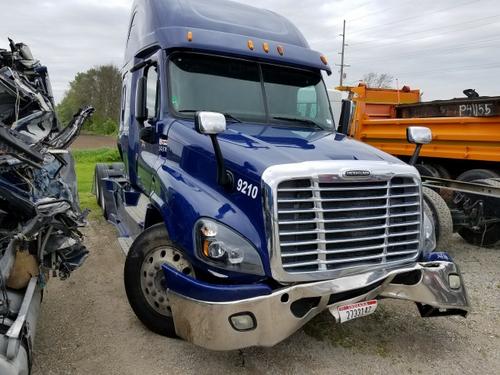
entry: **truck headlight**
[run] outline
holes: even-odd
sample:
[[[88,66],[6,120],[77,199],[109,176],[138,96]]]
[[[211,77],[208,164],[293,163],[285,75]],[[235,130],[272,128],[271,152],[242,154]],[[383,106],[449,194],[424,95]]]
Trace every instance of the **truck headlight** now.
[[[422,250],[422,255],[426,255],[434,251],[436,247],[436,240],[433,222],[432,221],[424,211],[423,229],[424,233],[424,242]]]
[[[214,220],[208,219],[200,219],[195,226],[195,238],[198,257],[205,262],[217,267],[231,271],[259,275],[264,275],[263,265],[259,254],[255,247],[247,240],[238,233],[226,226]]]

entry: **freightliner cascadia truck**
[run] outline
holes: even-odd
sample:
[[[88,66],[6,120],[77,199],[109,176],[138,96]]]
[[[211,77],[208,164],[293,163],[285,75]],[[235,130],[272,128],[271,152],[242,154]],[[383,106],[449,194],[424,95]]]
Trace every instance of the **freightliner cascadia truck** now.
[[[271,346],[285,339],[318,314],[328,309],[339,323],[374,313],[381,298],[395,298],[414,302],[422,316],[467,315],[469,304],[459,269],[447,254],[433,252],[435,245],[432,223],[424,208],[420,176],[416,169],[381,151],[336,132],[323,75],[332,73],[326,57],[312,50],[298,29],[288,20],[272,12],[224,0],[138,0],[134,3],[127,37],[123,78],[123,91],[118,147],[123,163],[96,165],[95,180],[96,195],[106,218],[117,226],[119,241],[126,254],[124,281],[128,300],[136,315],[150,330],[169,337],[179,337],[212,350],[229,350],[253,346]],[[427,128],[409,128],[409,140],[417,144],[430,141]]]

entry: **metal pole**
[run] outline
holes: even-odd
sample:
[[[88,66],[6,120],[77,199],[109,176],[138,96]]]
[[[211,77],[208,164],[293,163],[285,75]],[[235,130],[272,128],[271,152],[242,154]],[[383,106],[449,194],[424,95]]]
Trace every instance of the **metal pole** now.
[[[340,70],[340,84],[341,88],[343,86],[344,68],[344,64],[345,44],[345,36],[346,26],[346,22],[344,19],[343,24],[342,43],[341,61]]]

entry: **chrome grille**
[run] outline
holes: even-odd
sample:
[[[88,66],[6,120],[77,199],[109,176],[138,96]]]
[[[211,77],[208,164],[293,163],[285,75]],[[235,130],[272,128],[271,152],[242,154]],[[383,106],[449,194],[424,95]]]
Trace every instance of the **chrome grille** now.
[[[322,175],[315,178],[294,179],[279,183],[277,189],[277,223],[281,264],[284,271],[290,274],[297,273],[342,270],[354,267],[378,265],[408,261],[416,258],[419,250],[421,231],[421,194],[418,180],[411,176],[395,176],[386,180],[323,182]]]

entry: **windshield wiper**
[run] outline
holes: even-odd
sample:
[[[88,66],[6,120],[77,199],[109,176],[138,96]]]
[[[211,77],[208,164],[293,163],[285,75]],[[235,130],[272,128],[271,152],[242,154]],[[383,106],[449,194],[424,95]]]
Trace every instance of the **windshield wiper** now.
[[[289,117],[275,116],[277,117],[273,117],[273,119],[278,120],[293,122],[306,124],[315,126],[316,127],[321,129],[325,129],[324,128],[315,122],[311,120],[307,119],[299,118]]]
[[[243,122],[231,114],[229,113],[223,113],[224,117],[225,115],[226,119],[228,119],[233,120],[231,121],[238,123],[239,123]],[[177,112],[182,113],[195,113],[199,111],[197,110],[191,110],[188,109],[184,110],[180,110]]]

